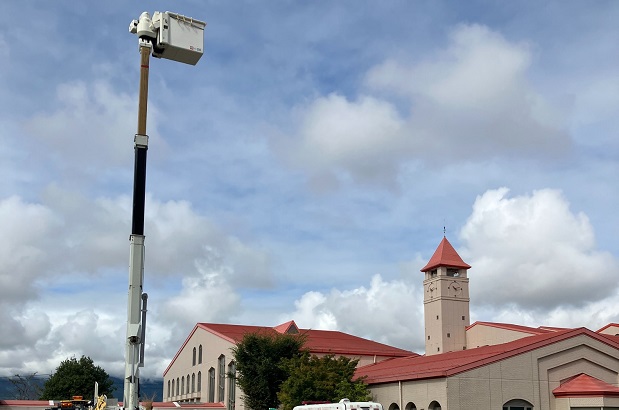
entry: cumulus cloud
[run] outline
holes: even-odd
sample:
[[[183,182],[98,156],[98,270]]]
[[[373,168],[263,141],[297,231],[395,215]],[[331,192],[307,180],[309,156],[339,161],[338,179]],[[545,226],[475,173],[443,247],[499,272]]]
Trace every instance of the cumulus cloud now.
[[[464,245],[461,256],[474,267],[471,272],[471,295],[477,304],[490,304],[496,307],[506,304],[513,304],[524,310],[548,310],[561,305],[580,307],[605,298],[616,292],[616,286],[609,286],[608,278],[616,275],[619,270],[617,260],[609,253],[597,249],[593,229],[586,214],[572,212],[567,201],[558,190],[544,189],[525,195],[509,197],[507,187],[488,191],[478,197],[473,206],[473,210],[460,234]]]
[[[216,271],[210,266],[200,267],[200,277],[183,278],[183,288],[180,293],[166,302],[162,315],[162,319],[186,328],[198,322],[206,322],[211,321],[215,322],[226,321],[233,315],[239,311],[240,297],[225,279],[225,272]],[[226,271],[225,267],[219,269]]]
[[[424,345],[423,322],[423,298],[420,291],[421,281],[417,284],[402,280],[385,281],[380,275],[374,275],[368,287],[362,286],[349,290],[332,289],[329,293],[308,292],[295,302],[296,310],[285,318],[281,317],[284,321],[292,317],[300,327],[329,330],[337,330],[407,349],[422,351]]]
[[[403,142],[400,134],[403,123],[394,106],[388,102],[369,97],[363,97],[356,101],[349,101],[338,93],[316,99],[307,109],[300,127],[301,145],[295,155],[303,164],[318,168],[334,166],[351,170],[355,174],[371,179],[379,179],[384,175],[395,171],[394,166],[387,161],[382,161],[381,157],[387,159],[397,155]]]
[[[17,196],[13,196],[0,201],[0,246],[0,305],[24,302],[35,297],[35,280],[47,267],[47,263],[53,252],[51,248],[61,223],[57,215],[44,205],[27,203]]]
[[[119,292],[127,278],[131,204],[129,197],[90,199],[52,184],[43,196],[44,203],[30,203],[16,196],[0,200],[0,276],[0,332],[6,336],[0,343],[0,367],[18,372],[31,371],[51,371],[62,359],[83,354],[108,365],[106,370],[122,372],[126,294]],[[159,329],[159,340],[148,342],[159,371],[172,352],[156,343],[166,340],[176,347],[185,335],[186,327],[205,320],[226,321],[239,309],[238,288],[271,287],[273,279],[268,256],[265,252],[221,231],[215,224],[195,211],[187,201],[157,201],[149,195],[147,199],[146,280],[146,291],[160,292],[162,286],[168,289],[163,309],[154,309],[149,324]],[[180,289],[169,288],[170,284],[182,282]]]
[[[528,44],[510,42],[500,34],[480,25],[461,25],[451,30],[448,47],[428,58],[413,64],[390,59],[370,69],[366,76],[367,94],[351,99],[335,94],[318,98],[303,108],[293,149],[289,149],[299,161],[317,175],[342,172],[359,181],[374,182],[393,181],[401,164],[411,161],[433,161],[436,157],[448,162],[478,160],[496,156],[530,155],[553,156],[566,150],[570,143],[562,119],[526,78],[532,58]]]

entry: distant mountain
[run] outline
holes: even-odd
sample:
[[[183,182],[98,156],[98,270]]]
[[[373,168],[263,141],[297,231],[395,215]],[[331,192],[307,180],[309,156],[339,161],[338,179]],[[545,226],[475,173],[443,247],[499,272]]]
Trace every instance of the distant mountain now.
[[[151,379],[141,378],[140,381],[139,394],[141,398],[154,398],[154,401],[162,401],[163,383],[163,379]],[[13,384],[10,382],[9,377],[0,377],[0,400],[16,399],[15,390]],[[119,377],[111,377],[114,383],[115,390],[111,396],[116,398],[120,401],[122,401],[123,391],[124,390],[123,379]],[[46,378],[41,377],[40,380],[41,384],[45,383]],[[67,398],[57,398],[60,399],[69,399]]]

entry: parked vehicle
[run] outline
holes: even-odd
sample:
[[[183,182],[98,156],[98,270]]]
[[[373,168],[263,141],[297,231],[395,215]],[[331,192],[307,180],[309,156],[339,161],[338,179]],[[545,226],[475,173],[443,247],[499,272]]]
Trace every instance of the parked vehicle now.
[[[337,403],[318,403],[312,402],[312,404],[306,404],[298,406],[295,406],[293,410],[383,410],[383,407],[381,403],[369,401],[367,402],[352,402],[348,399],[344,398]]]

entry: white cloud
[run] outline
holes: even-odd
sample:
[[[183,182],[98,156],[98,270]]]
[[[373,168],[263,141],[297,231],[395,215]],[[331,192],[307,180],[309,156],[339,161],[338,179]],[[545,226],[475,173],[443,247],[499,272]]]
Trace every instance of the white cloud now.
[[[225,279],[226,273],[226,267],[221,267],[221,271],[214,271],[211,266],[201,266],[200,271],[200,276],[184,278],[182,282],[182,291],[167,301],[161,315],[163,320],[185,327],[190,327],[198,322],[224,322],[239,311],[240,297]]]
[[[507,304],[514,304],[525,310],[540,309],[546,311],[560,305],[582,306],[607,297],[616,290],[615,284],[609,285],[608,277],[616,276],[619,265],[611,254],[596,249],[593,230],[588,218],[582,213],[572,213],[568,203],[559,191],[550,189],[538,190],[529,195],[508,197],[508,188],[487,191],[476,199],[472,212],[461,232],[464,248],[461,254],[473,268],[470,275],[472,296],[477,304],[490,304],[496,307]]]
[[[301,124],[300,129],[302,144],[298,149],[297,156],[305,164],[318,169],[333,166],[353,170],[353,174],[358,174],[366,178],[378,178],[386,172],[393,172],[393,165],[387,160],[397,154],[403,141],[400,134],[402,122],[396,110],[390,103],[370,97],[363,97],[356,101],[351,102],[341,95],[332,94],[326,97],[317,99],[308,107]]]
[[[308,292],[295,302],[296,310],[286,317],[294,319],[300,327],[330,330],[337,330],[407,349],[422,350],[424,345],[423,337],[423,300],[420,291],[421,279],[419,285],[400,280],[384,281],[380,275],[375,275],[367,288],[363,286],[350,290],[332,290],[327,294],[316,292]]]
[[[35,280],[46,267],[47,262],[53,253],[52,245],[61,223],[59,219],[52,210],[43,205],[26,203],[16,195],[0,201],[0,253],[0,305],[11,303],[19,303],[35,297]]]
[[[0,332],[6,335],[0,343],[0,368],[21,373],[27,371],[50,372],[66,357],[86,355],[99,363],[105,363],[109,372],[122,373],[124,353],[125,294],[126,282],[128,264],[131,200],[127,197],[89,199],[53,185],[46,190],[43,204],[28,203],[16,196],[0,201],[0,290]],[[148,325],[158,330],[158,339],[148,339],[151,359],[159,372],[185,336],[186,327],[205,320],[226,321],[239,310],[240,298],[236,289],[272,286],[272,275],[268,255],[235,237],[227,235],[185,201],[159,201],[147,196],[146,234],[145,290],[158,294],[165,288],[164,308],[154,309]],[[177,294],[173,286],[181,277],[183,286]],[[151,376],[160,376],[151,369],[146,372]]]
[[[480,25],[459,25],[451,32],[449,45],[438,53],[415,64],[407,64],[391,59],[370,69],[365,80],[368,88],[377,95],[367,94],[351,100],[336,94],[318,98],[306,107],[300,118],[295,145],[291,150],[302,165],[310,164],[310,170],[323,180],[325,173],[343,172],[356,180],[368,182],[393,183],[400,164],[410,161],[424,161],[434,168],[446,162],[488,159],[488,157],[521,155],[554,156],[563,152],[571,145],[562,118],[530,84],[527,77],[532,58],[527,44],[509,42],[500,34]]]

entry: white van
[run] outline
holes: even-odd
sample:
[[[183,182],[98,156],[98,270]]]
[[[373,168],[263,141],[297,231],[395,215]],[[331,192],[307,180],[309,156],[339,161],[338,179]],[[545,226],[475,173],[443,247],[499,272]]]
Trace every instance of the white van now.
[[[383,410],[383,406],[379,403],[370,401],[366,402],[352,402],[345,398],[336,403],[307,404],[299,406],[295,406],[293,410]]]

